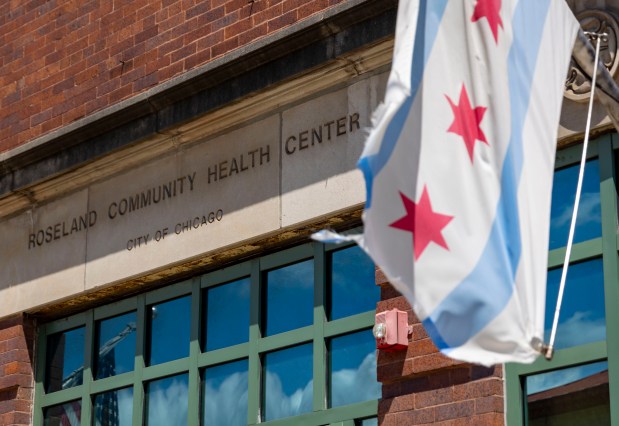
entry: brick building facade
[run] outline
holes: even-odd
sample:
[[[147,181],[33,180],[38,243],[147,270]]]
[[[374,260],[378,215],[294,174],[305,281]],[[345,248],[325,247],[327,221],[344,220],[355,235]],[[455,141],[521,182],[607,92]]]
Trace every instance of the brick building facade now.
[[[380,287],[368,311],[366,303],[344,299],[346,314],[335,315],[337,254],[347,251],[308,242],[310,233],[324,227],[345,230],[360,227],[364,196],[361,176],[353,170],[371,114],[381,100],[391,59],[397,2],[393,0],[171,0],[100,1],[12,0],[0,3],[0,247],[4,270],[0,277],[0,425],[85,424],[132,424],[156,424],[149,400],[163,394],[159,389],[180,389],[187,424],[233,424],[229,417],[209,420],[210,373],[225,365],[239,369],[225,378],[246,377],[245,424],[370,425],[502,425],[527,402],[522,382],[544,370],[610,359],[614,343],[592,349],[590,357],[559,358],[559,364],[521,372],[505,366],[488,368],[456,362],[439,354],[406,301],[378,271],[365,288]],[[281,334],[270,335],[268,284],[278,270],[312,261],[314,266],[312,315]],[[210,352],[207,334],[211,328],[209,297],[217,289],[248,279],[246,340]],[[158,365],[154,360],[155,320],[176,300],[188,303],[175,314],[188,313],[187,350]],[[268,376],[277,374],[277,356],[293,357],[293,349],[307,352],[310,382],[286,391],[287,373],[279,372],[284,399],[309,391],[309,400],[295,408],[272,408]],[[413,331],[407,351],[374,351],[370,332],[374,313],[395,308],[407,311]],[[371,368],[370,385],[346,398],[345,373],[366,364],[352,364],[350,352],[362,339]],[[124,329],[104,338],[109,319],[130,317]],[[564,124],[563,141],[579,141],[581,131]],[[57,384],[50,384],[49,368],[64,368]],[[607,119],[595,123],[599,135],[612,130]],[[111,373],[101,373],[101,364],[113,353]],[[116,375],[126,355],[132,365]],[[586,9],[588,2],[572,2],[575,9]],[[59,365],[50,363],[60,352]]]

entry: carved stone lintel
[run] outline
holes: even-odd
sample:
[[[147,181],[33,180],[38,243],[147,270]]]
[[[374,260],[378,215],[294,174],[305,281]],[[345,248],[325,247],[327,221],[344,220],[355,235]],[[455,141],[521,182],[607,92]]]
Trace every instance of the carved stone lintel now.
[[[616,76],[619,65],[619,56],[617,53],[619,33],[619,22],[615,15],[608,11],[592,9],[579,12],[576,16],[580,23],[584,31],[595,33],[606,33],[608,36],[601,40],[600,51],[600,60],[614,78]],[[572,58],[566,79],[564,96],[568,99],[578,102],[586,102],[589,97],[591,89],[591,81]]]

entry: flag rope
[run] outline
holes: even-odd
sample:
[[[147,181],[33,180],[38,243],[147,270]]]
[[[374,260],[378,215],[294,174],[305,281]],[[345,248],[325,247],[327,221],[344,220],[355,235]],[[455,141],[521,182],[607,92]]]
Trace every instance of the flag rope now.
[[[601,39],[607,37],[606,33],[599,33],[585,32],[589,36],[596,39],[596,44],[593,75],[588,111],[582,155],[581,159],[575,201],[571,221],[560,283],[559,289],[549,343],[543,349],[544,355],[547,360],[551,360],[554,353],[554,346],[565,286],[572,246],[580,200],[589,140],[593,104],[599,58],[600,42]]]

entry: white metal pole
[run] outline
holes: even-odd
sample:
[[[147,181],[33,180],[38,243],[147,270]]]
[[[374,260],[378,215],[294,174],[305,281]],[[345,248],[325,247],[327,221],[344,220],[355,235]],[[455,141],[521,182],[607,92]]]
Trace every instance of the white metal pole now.
[[[575,200],[569,232],[568,239],[559,290],[552,328],[549,342],[544,353],[546,359],[551,360],[554,352],[554,345],[558,323],[563,297],[573,242],[573,239],[579,206],[587,152],[589,137],[594,95],[599,58],[600,42],[601,38],[607,36],[607,34],[588,33],[586,34],[596,38],[596,43],[594,68],[585,133]]]

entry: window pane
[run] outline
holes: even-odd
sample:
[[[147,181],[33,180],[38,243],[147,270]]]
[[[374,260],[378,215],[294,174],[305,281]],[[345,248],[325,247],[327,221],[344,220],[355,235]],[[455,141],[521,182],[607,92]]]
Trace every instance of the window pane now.
[[[263,416],[265,421],[293,416],[312,411],[313,390],[312,369],[313,362],[312,357],[312,344],[305,344],[291,348],[266,354],[264,360],[264,366],[265,372],[263,380],[264,399]]]
[[[366,419],[359,421],[356,422],[356,425],[361,426],[378,426],[378,419],[376,418],[369,418],[371,419]]]
[[[133,400],[133,388],[125,388],[96,395],[94,401],[94,410],[95,426],[132,426]]]
[[[605,340],[606,329],[605,322],[605,314],[602,259],[598,259],[569,266],[555,343],[555,348],[560,349],[587,343]],[[561,268],[548,271],[545,326],[546,330],[546,341],[548,341],[555,311],[561,275]]]
[[[591,364],[528,377],[526,382],[527,388],[528,412],[529,426],[571,426],[610,425],[610,405],[607,362]]]
[[[357,245],[349,248],[331,253],[330,298],[330,313],[329,318],[332,320],[376,309],[376,303],[380,298],[380,288],[375,285],[375,268],[371,259]]]
[[[566,246],[574,203],[579,170],[579,164],[556,171],[554,177],[552,194],[551,217],[549,249],[553,249]],[[600,180],[598,160],[590,160],[586,164],[580,203],[574,238],[574,244],[601,236]]]
[[[376,377],[376,343],[371,331],[367,330],[335,338],[330,341],[330,406],[333,407],[371,400],[379,399],[381,395],[381,386]]]
[[[133,372],[136,343],[136,313],[132,312],[119,316],[103,320],[97,322],[96,326],[97,340],[95,349],[96,379],[99,379],[131,371]]]
[[[188,397],[188,374],[182,374],[148,383],[146,390],[146,426],[152,426],[187,425]]]
[[[76,426],[81,426],[81,400],[76,400],[74,401],[50,407],[44,410],[44,419],[43,426],[63,426],[67,425]]]
[[[203,426],[218,426],[224,424],[228,426],[239,426],[247,424],[248,406],[248,360],[242,360],[205,369],[202,394],[203,408]]]
[[[271,271],[266,274],[265,292],[266,298],[266,314],[264,328],[265,335],[271,335],[310,325],[313,320],[313,308],[314,264],[312,259]]]
[[[83,379],[84,357],[85,344],[84,339],[84,326],[76,329],[64,332],[54,334],[49,336],[47,341],[46,378],[46,392],[51,392],[76,386],[81,385]]]
[[[189,355],[191,304],[190,295],[185,297],[150,306],[150,326],[149,365],[153,365],[169,361],[186,357]]]
[[[206,339],[206,350],[209,351],[247,342],[249,338],[250,278],[245,278],[234,282],[211,288],[206,291]]]

